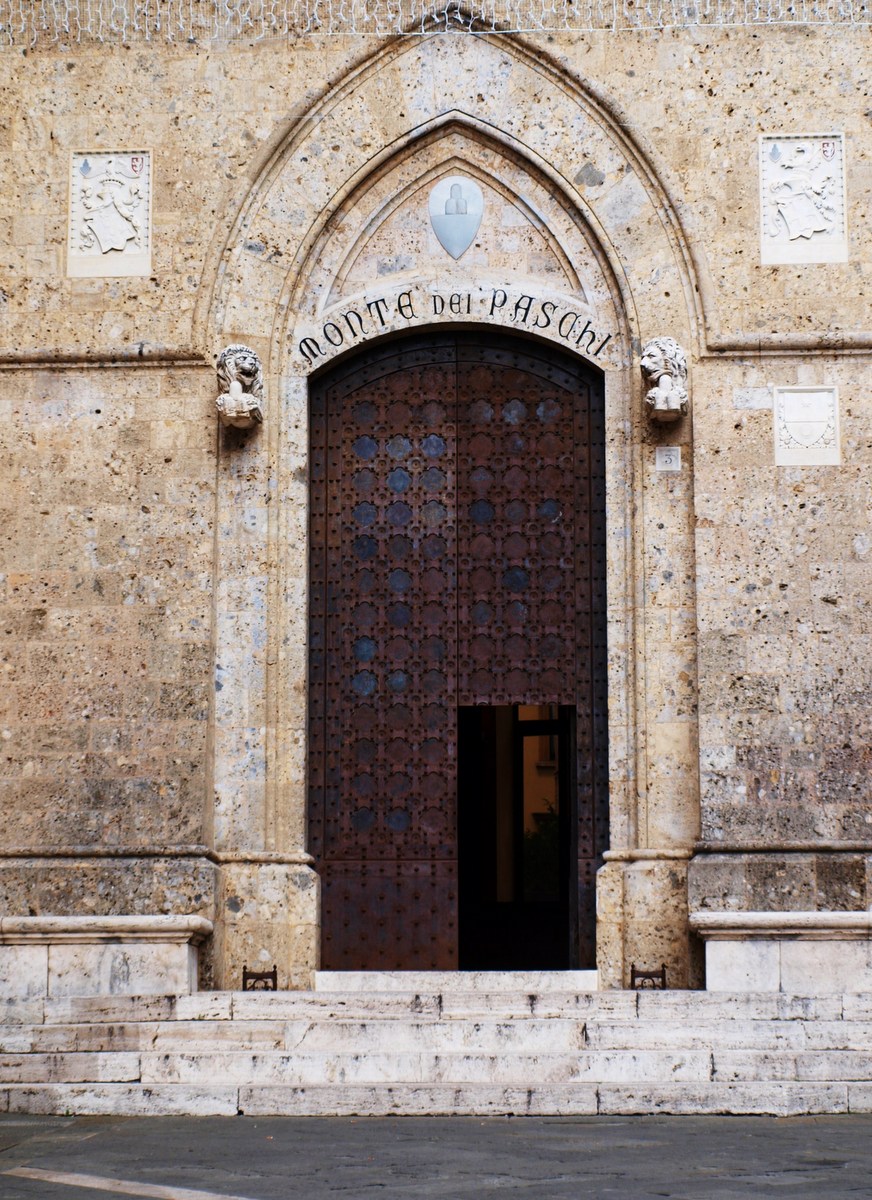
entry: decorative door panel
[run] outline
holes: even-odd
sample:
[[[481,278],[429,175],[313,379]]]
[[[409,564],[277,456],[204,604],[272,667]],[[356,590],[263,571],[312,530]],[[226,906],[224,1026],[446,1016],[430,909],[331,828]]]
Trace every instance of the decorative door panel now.
[[[604,826],[594,813],[595,756],[604,754],[605,715],[596,715],[592,680],[604,666],[604,602],[592,563],[593,531],[602,508],[601,434],[591,428],[590,387],[583,364],[527,343],[460,333],[386,344],[329,372],[313,385],[311,406],[310,757],[309,841],[322,881],[323,967],[330,969],[452,969],[457,961],[457,706],[550,702],[577,707],[579,893],[588,901],[595,858],[604,846]]]
[[[586,422],[588,399],[578,380],[540,360],[534,375],[531,356],[466,346],[461,349],[458,365],[458,704],[575,704],[577,675],[575,626],[577,603],[589,611],[589,598],[576,576],[575,561],[586,561],[589,553],[583,487],[589,472],[588,453],[578,451],[577,424]]]

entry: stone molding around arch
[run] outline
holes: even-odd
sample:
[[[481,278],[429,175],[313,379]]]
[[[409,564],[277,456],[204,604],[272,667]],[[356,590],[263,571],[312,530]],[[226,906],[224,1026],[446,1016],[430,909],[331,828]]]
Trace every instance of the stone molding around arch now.
[[[589,226],[571,203],[533,164],[521,161],[477,127],[452,113],[406,147],[393,163],[360,183],[311,248],[299,273],[289,278],[277,309],[288,316],[288,325],[275,328],[272,349],[282,372],[290,376],[318,368],[369,338],[441,322],[498,324],[545,338],[612,368],[628,365],[631,335],[621,298],[623,291]],[[427,218],[427,197],[438,180],[455,173],[476,180],[485,193],[485,214],[470,250],[456,263],[439,248]]]
[[[317,104],[291,134],[274,147],[240,204],[238,216],[211,253],[216,265],[199,303],[196,323],[208,344],[219,330],[262,340],[278,336],[289,317],[327,300],[323,292],[301,304],[297,282],[317,273],[305,265],[332,232],[347,221],[353,195],[369,190],[383,174],[416,155],[430,138],[441,139],[452,125],[461,128],[538,174],[552,194],[562,198],[611,272],[627,313],[632,337],[652,336],[650,330],[670,328],[690,346],[698,346],[701,321],[698,275],[675,208],[644,153],[627,137],[626,124],[592,91],[523,47],[522,41],[491,36],[446,42],[437,38],[400,40],[359,67]],[[468,80],[481,87],[473,101]]]
[[[315,109],[264,168],[230,234],[209,306],[209,342],[252,345],[266,365],[265,426],[254,438],[226,431],[219,464],[216,575],[216,661],[235,684],[217,695],[214,740],[214,838],[221,865],[217,967],[219,980],[232,979],[253,946],[262,946],[295,986],[305,985],[318,957],[318,886],[306,849],[306,784],[308,437],[308,374],[371,339],[415,328],[493,324],[564,346],[604,371],[606,408],[611,858],[600,874],[599,966],[604,983],[620,986],[641,950],[676,964],[676,979],[689,978],[685,864],[698,831],[691,471],[664,484],[653,472],[653,438],[641,412],[640,381],[630,367],[641,339],[667,329],[687,345],[697,345],[696,287],[680,228],[646,162],[596,100],[515,45],[489,37],[396,44],[356,71]],[[487,214],[473,245],[457,262],[442,250],[428,225],[427,195],[440,176],[472,175],[484,193]],[[688,584],[666,623],[643,581],[665,565]],[[658,681],[672,671],[681,676],[680,692],[664,703]],[[692,431],[688,419],[676,435],[689,467]],[[240,910],[224,907],[223,898],[244,898]]]

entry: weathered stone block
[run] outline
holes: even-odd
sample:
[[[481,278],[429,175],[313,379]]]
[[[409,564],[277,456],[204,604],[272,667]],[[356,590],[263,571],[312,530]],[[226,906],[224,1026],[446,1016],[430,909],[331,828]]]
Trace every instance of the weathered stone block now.
[[[168,993],[186,993],[197,989],[197,944],[211,933],[212,924],[201,917],[150,916],[78,917],[0,917],[0,960],[11,999],[30,999],[32,993],[47,997],[51,1001],[68,996]]]
[[[797,1063],[798,1055],[781,1051],[762,1051],[745,1049],[730,1051],[717,1048],[712,1057],[712,1077],[715,1081],[728,1083],[735,1082],[764,1080],[795,1080],[797,1076]],[[746,1046],[746,1039],[736,1030],[735,1043],[741,1041]]]
[[[732,992],[741,991],[780,991],[780,947],[777,943],[748,938],[740,942],[713,942],[706,945],[706,986],[708,990]]]
[[[848,1093],[845,1085],[796,1083],[775,1081],[764,1083],[714,1083],[685,1089],[679,1085],[655,1084],[650,1086],[604,1085],[599,1089],[599,1112],[605,1115],[624,1115],[648,1113],[701,1114],[733,1113],[764,1114],[791,1116],[825,1112],[832,1113],[848,1111]]]
[[[51,1084],[85,1082],[103,1083],[132,1081],[140,1079],[140,1060],[138,1054],[120,1053],[72,1053],[56,1054],[35,1053],[26,1055],[0,1054],[0,1071],[5,1082],[10,1084],[31,1083]]]
[[[41,1000],[47,996],[48,965],[48,947],[44,945],[16,946],[13,954],[5,947],[0,946],[0,998],[5,1006],[9,1007],[21,1001]]]
[[[128,1083],[109,1083],[81,1085],[72,1083],[12,1086],[8,1090],[10,1111],[35,1114],[66,1113],[70,1114],[165,1115],[237,1115],[237,1088],[230,1086],[202,1086],[153,1085],[147,1088]]]
[[[872,984],[872,916],[867,912],[818,911],[762,912],[724,912],[698,911],[691,914],[690,923],[706,941],[706,985],[709,990],[746,991],[780,991],[800,996],[868,990]]]

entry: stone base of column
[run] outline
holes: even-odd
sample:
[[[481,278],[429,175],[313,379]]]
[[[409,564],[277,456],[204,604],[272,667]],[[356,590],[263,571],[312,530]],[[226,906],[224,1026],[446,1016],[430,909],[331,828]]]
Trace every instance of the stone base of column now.
[[[319,878],[310,866],[296,862],[240,860],[232,862],[222,862],[219,867],[213,957],[216,989],[237,990],[241,988],[243,967],[258,971],[271,969],[274,964],[278,967],[278,985],[281,990],[310,988],[319,963],[320,939],[319,916]]]
[[[610,852],[597,877],[597,962],[600,989],[629,987],[631,969],[658,970],[665,964],[668,988],[700,987],[702,983],[702,955],[690,932],[688,920],[687,885],[688,854],[682,851],[651,851]]]
[[[213,921],[215,906],[216,869],[205,846],[154,848],[147,850],[82,846],[38,854],[25,852],[0,858],[0,912],[3,916],[106,917],[127,914],[131,916],[176,915],[198,916]],[[208,937],[199,949],[199,987],[211,987],[211,945]]]
[[[50,915],[0,918],[0,1003],[14,1010],[19,1002],[101,996],[189,995],[198,989],[198,946],[212,933],[212,923],[199,915],[149,915],[71,916]]]

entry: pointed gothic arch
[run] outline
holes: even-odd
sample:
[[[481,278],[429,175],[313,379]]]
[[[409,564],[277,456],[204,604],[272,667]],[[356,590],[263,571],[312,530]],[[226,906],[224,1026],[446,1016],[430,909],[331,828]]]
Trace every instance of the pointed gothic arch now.
[[[310,372],[372,340],[414,328],[485,324],[547,338],[604,369],[607,463],[609,668],[613,877],[646,853],[667,907],[676,908],[673,862],[688,859],[695,831],[697,797],[690,735],[677,749],[675,730],[659,730],[648,682],[667,653],[641,583],[647,569],[646,528],[666,513],[686,557],[692,561],[690,495],[685,491],[677,514],[651,485],[635,358],[639,341],[665,330],[693,347],[700,323],[693,267],[676,214],[647,160],[599,98],[513,40],[490,36],[464,39],[412,39],[385,49],[330,91],[271,154],[242,206],[223,250],[207,309],[212,344],[243,340],[257,349],[266,365],[268,402],[263,437],[226,445],[226,469],[219,469],[217,656],[224,672],[247,683],[248,713],[218,710],[215,739],[215,829],[229,853],[284,873],[292,943],[303,967],[316,959],[318,913],[305,825],[308,752],[306,714],[308,445],[307,408]],[[501,216],[471,254],[455,263],[430,242],[424,200],[432,180],[463,167],[488,190]],[[622,978],[633,935],[621,900],[601,929],[599,962],[606,978]],[[258,845],[233,846],[240,794],[249,806]],[[252,754],[266,763],[266,787],[258,793],[244,773]],[[662,744],[681,777],[681,797],[655,762]],[[686,958],[686,933],[672,913],[665,934]],[[490,91],[471,97],[465,81],[471,71],[488,78]],[[415,244],[402,261],[389,262],[385,249],[403,239]],[[232,595],[238,608],[221,613],[222,594]],[[254,645],[236,640],[240,625],[250,631]],[[378,99],[388,91],[397,101],[388,108]]]

